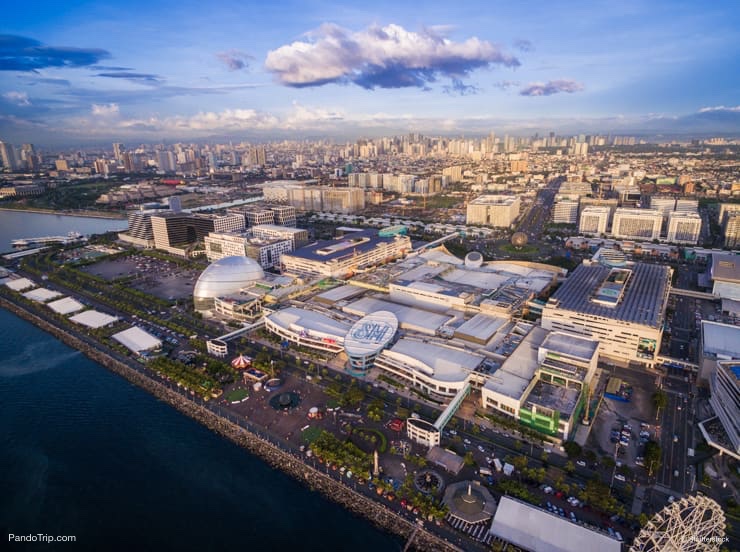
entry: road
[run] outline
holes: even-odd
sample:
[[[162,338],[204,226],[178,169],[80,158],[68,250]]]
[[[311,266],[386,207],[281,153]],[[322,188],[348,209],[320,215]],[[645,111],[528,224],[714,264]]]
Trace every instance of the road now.
[[[550,221],[550,211],[557,193],[561,184],[564,179],[561,176],[550,181],[545,187],[538,191],[536,198],[534,202],[529,209],[522,217],[517,227],[517,231],[526,233],[530,241],[536,241],[541,239],[545,224]]]
[[[689,469],[687,450],[692,445],[693,433],[693,408],[689,396],[690,386],[682,377],[668,375],[663,382],[663,388],[668,398],[668,404],[662,414],[660,444],[663,454],[662,463],[657,475],[657,483],[680,494],[684,494],[691,489],[691,480],[693,475]]]

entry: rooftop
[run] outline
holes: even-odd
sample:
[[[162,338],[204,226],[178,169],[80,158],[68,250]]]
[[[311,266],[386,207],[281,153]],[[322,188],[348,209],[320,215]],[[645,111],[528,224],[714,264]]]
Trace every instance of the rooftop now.
[[[712,356],[723,359],[735,359],[740,358],[740,327],[716,322],[702,321],[702,333],[703,345],[702,349],[705,356]]]
[[[482,362],[484,357],[480,355],[462,350],[431,343],[424,342],[407,338],[400,338],[391,349],[385,350],[381,354],[397,360],[439,381],[457,382],[464,381],[470,372],[475,370]]]
[[[542,347],[553,352],[572,357],[588,362],[597,354],[599,343],[598,341],[579,336],[558,332],[552,332],[547,336],[542,344]]]
[[[480,196],[469,203],[469,205],[510,205],[519,198],[517,196],[509,195],[484,195]]]
[[[288,307],[280,310],[266,316],[270,321],[284,328],[292,331],[303,332],[308,336],[334,339],[342,343],[351,326],[346,323],[335,319],[316,311],[294,307]]]
[[[414,330],[423,333],[434,335],[437,329],[449,321],[452,317],[448,315],[432,312],[418,308],[399,304],[370,296],[371,297],[364,297],[353,302],[342,308],[344,312],[360,316],[364,316],[374,312],[383,310],[392,312],[397,318],[401,328]]]
[[[406,236],[379,237],[377,230],[365,230],[332,240],[323,240],[298,249],[286,255],[287,256],[326,262],[351,256],[370,251],[379,245],[385,243],[392,243],[400,239],[404,239],[410,242]]]
[[[532,380],[539,365],[538,356],[538,350],[549,332],[541,327],[534,327],[513,352],[485,383],[486,389],[517,399],[521,399],[522,395]]]
[[[577,390],[559,386],[540,380],[536,384],[526,399],[525,405],[530,403],[536,405],[544,407],[551,410],[559,412],[567,418],[573,413],[577,404],[580,392]]]
[[[548,303],[548,307],[554,307],[560,310],[567,310],[600,317],[645,325],[657,328],[662,321],[663,308],[666,298],[670,271],[669,267],[653,264],[635,263],[631,268],[631,274],[624,284],[620,298],[613,306],[608,306],[602,302],[596,302],[592,300],[612,273],[614,269],[598,265],[579,265],[565,282],[553,295]]]
[[[740,283],[740,256],[729,254],[712,253],[712,264],[711,271],[712,279]]]
[[[491,526],[490,533],[523,549],[552,552],[580,552],[597,550],[601,552],[619,552],[622,546],[618,541],[604,534],[579,525],[539,508],[524,503],[504,495],[500,500]]]

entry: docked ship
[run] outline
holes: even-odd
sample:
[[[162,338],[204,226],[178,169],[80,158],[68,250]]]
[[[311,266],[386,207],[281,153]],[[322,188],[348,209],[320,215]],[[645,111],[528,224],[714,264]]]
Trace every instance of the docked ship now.
[[[64,236],[51,236],[27,238],[16,239],[11,242],[13,246],[18,248],[42,245],[61,244],[65,245],[81,241],[85,239],[81,233],[73,231]]]

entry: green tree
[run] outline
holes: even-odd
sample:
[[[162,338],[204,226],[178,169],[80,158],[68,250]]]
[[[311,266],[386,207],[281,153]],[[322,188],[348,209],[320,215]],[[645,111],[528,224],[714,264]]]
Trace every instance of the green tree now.
[[[667,406],[668,400],[667,393],[661,389],[657,389],[652,396],[652,400],[653,404],[657,410],[663,409]]]
[[[563,444],[563,446],[568,457],[569,458],[574,458],[578,457],[582,454],[582,450],[581,446],[577,443],[573,441],[568,441]]]
[[[472,451],[468,451],[464,456],[464,464],[468,466],[472,466],[476,463],[475,462]]]
[[[644,453],[644,461],[648,471],[648,475],[651,476],[654,472],[658,470],[661,464],[662,452],[660,445],[655,440],[651,440],[646,443]]]
[[[575,466],[573,462],[569,460],[570,461],[567,461],[564,467],[565,471],[569,474],[572,474],[575,470]]]

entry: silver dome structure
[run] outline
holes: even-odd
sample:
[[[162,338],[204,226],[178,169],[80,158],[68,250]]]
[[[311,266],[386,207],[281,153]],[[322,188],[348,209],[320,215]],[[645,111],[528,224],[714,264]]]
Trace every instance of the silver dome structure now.
[[[236,293],[241,289],[248,286],[251,282],[262,279],[265,275],[261,266],[252,258],[241,256],[229,256],[220,259],[211,264],[202,272],[195,285],[193,294],[195,311],[206,311],[213,308],[215,298]]]

